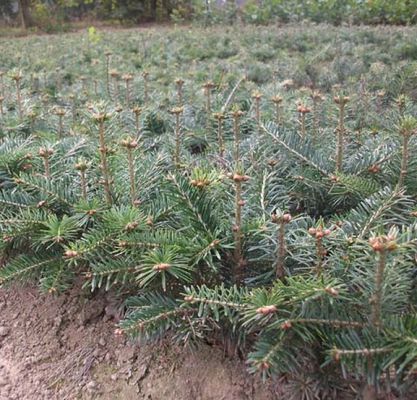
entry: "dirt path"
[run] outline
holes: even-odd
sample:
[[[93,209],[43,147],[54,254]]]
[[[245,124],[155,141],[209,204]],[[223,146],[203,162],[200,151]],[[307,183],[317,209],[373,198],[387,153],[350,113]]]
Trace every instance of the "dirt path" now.
[[[80,399],[127,400],[133,399],[166,400],[269,400],[275,398],[268,387],[255,381],[245,373],[244,367],[240,362],[224,358],[220,349],[206,348],[196,354],[165,346],[141,348],[113,335],[117,316],[115,299],[100,295],[89,298],[76,296],[77,291],[58,297],[40,295],[35,287],[0,289],[0,400],[51,400]]]

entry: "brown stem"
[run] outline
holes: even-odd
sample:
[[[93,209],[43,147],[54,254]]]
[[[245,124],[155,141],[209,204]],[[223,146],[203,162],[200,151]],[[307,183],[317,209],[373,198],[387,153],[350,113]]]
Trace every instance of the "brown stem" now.
[[[30,117],[30,129],[32,133],[34,130],[35,122],[36,118],[34,114]]]
[[[174,162],[177,168],[181,167],[180,166],[180,152],[181,138],[180,119],[180,114],[176,112],[176,118],[175,137],[175,149]]]
[[[0,71],[0,97],[4,97],[4,84],[3,75],[2,71]]]
[[[118,99],[119,95],[119,88],[118,81],[117,77],[114,77],[113,80],[113,85],[115,94],[115,98]]]
[[[135,120],[136,130],[139,135],[140,132],[140,127],[139,114],[137,113],[135,113]]]
[[[240,129],[239,120],[240,116],[235,113],[234,116],[233,124],[234,140],[234,160],[236,164],[239,162],[240,154],[240,139],[239,135]]]
[[[148,79],[146,74],[144,77],[144,102],[147,104],[149,100],[149,96]]]
[[[61,115],[59,115],[59,129],[58,131],[59,139],[62,139],[63,135],[63,116]]]
[[[61,91],[62,89],[62,82],[61,75],[58,71],[56,79],[57,81],[56,85],[57,85],[58,90]],[[32,81],[32,85],[33,87],[33,83]]]
[[[110,70],[109,72],[110,66],[110,56],[108,55],[106,55],[106,85],[108,94],[110,97]]]
[[[178,105],[180,108],[183,104],[183,94],[182,85],[178,85],[177,95],[178,97]]]
[[[207,88],[206,91],[206,126],[208,131],[210,129],[210,125],[211,107],[211,92],[210,88]]]
[[[303,140],[305,139],[306,135],[306,127],[305,122],[306,114],[304,113],[300,113],[301,115],[301,135]]]
[[[44,168],[45,170],[44,175],[46,178],[50,178],[50,168],[49,159],[46,155],[44,158],[43,156],[44,164]]]
[[[81,79],[82,85],[82,91],[86,93],[87,93],[86,80],[87,79],[83,78]]]
[[[234,252],[234,260],[235,264],[234,279],[236,283],[240,282],[243,275],[243,271],[242,271],[244,263],[243,264],[242,247],[242,182],[238,181],[235,181],[235,211],[234,236],[234,245],[235,243]]]
[[[386,251],[384,250],[379,253],[379,258],[375,276],[375,292],[372,300],[372,308],[371,319],[372,323],[376,328],[380,328],[381,324],[382,295],[383,277],[385,269],[386,263]]]
[[[18,105],[19,117],[22,122],[23,119],[23,115],[22,102],[21,95],[20,80],[16,80],[16,84],[17,100]]]
[[[336,160],[336,173],[340,172],[342,168],[343,154],[343,145],[345,128],[344,125],[344,121],[345,107],[344,102],[341,102],[339,106],[339,124],[337,128],[337,137]]]
[[[361,145],[362,143],[362,136],[361,131],[359,128],[356,132],[356,140],[357,144]]]
[[[318,130],[319,130],[318,121],[318,110],[317,103],[318,103],[317,99],[313,98],[313,104],[312,108],[313,118],[313,144],[316,144],[317,142]]]
[[[86,174],[84,170],[83,170],[81,171],[80,172],[80,179],[82,196],[84,200],[87,200],[87,189]]]
[[[128,80],[126,80],[126,104],[128,108],[130,105],[130,81]]]
[[[219,154],[220,158],[223,158],[224,156],[224,147],[223,128],[223,120],[222,118],[218,118],[218,136]]]
[[[75,124],[76,120],[76,104],[75,99],[74,97],[72,104],[72,109],[71,107],[72,113],[73,124]]]
[[[403,187],[405,179],[407,174],[408,160],[409,156],[409,152],[408,148],[410,136],[404,132],[403,137],[402,155],[401,168],[398,184],[399,187]]]
[[[260,105],[261,99],[262,98],[258,97],[255,100],[255,115],[258,126],[258,133],[260,133],[261,119]]]
[[[99,121],[99,134],[100,150],[100,154],[101,168],[103,177],[103,181],[107,205],[111,206],[112,202],[110,176],[108,168],[107,155],[107,149],[105,141],[105,134],[104,121]]]
[[[209,119],[209,115],[211,115],[211,92],[210,88],[206,88],[205,90],[206,96],[206,107],[207,119]]]
[[[127,149],[128,160],[128,164],[130,183],[130,192],[132,205],[135,205],[136,195],[135,174],[134,163],[133,156],[133,152],[131,148]]]
[[[279,125],[281,124],[281,118],[280,105],[281,104],[277,103],[275,105],[275,112],[276,124]]]
[[[319,278],[321,276],[323,269],[323,261],[325,253],[325,252],[322,240],[321,238],[316,238],[316,253],[317,261],[316,270],[316,274]]]
[[[286,274],[285,269],[286,246],[285,237],[285,223],[281,222],[279,226],[278,233],[278,243],[277,256],[276,271],[276,275],[277,279],[281,279],[285,277]]]

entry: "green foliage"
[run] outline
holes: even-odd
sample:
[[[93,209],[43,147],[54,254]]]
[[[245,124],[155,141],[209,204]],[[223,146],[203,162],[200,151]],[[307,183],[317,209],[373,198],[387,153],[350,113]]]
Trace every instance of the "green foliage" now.
[[[241,26],[222,31],[217,28],[81,33],[69,36],[32,38],[4,44],[4,56],[0,61],[3,114],[0,121],[0,286],[23,281],[37,282],[42,291],[59,294],[80,282],[85,290],[118,290],[127,295],[126,314],[116,332],[144,341],[169,339],[181,344],[198,346],[199,342],[222,344],[228,354],[246,357],[250,371],[271,379],[284,375],[295,398],[338,398],[369,384],[386,396],[388,386],[401,395],[415,395],[416,335],[417,160],[415,66],[402,50],[404,34],[412,43],[416,34],[404,28],[333,28],[328,26],[249,29]],[[20,90],[22,112],[20,116],[17,86]],[[230,15],[239,12],[231,6]]]
[[[114,20],[129,24],[144,21],[163,21],[170,20],[176,23],[183,23],[192,20],[205,25],[218,24],[229,24],[240,20],[250,24],[267,24],[278,20],[285,22],[308,20],[315,22],[323,22],[339,25],[343,23],[370,24],[387,24],[402,25],[415,24],[417,20],[415,10],[417,6],[416,0],[374,0],[370,1],[352,0],[248,0],[241,3],[234,1],[227,1],[221,4],[214,1],[202,0],[185,1],[181,0],[161,0],[157,1],[145,0],[100,0],[96,1],[88,0],[57,0],[51,1],[35,0],[24,4],[24,14],[30,16],[28,21],[47,32],[53,32],[68,29],[67,21],[74,17],[92,16],[109,21]],[[415,51],[412,42],[403,46],[402,53],[415,60]],[[12,3],[7,1],[0,6],[0,13],[5,15],[12,16]]]

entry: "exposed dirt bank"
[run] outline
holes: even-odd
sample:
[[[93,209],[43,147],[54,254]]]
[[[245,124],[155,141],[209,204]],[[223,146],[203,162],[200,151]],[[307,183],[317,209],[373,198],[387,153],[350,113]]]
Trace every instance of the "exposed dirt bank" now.
[[[77,291],[58,297],[40,295],[35,287],[0,289],[0,400],[79,399],[128,400],[132,399],[173,400],[268,400],[277,399],[271,389],[246,374],[244,366],[240,361],[225,358],[220,350],[207,347],[196,353],[166,346],[141,347],[113,335],[118,316],[115,300],[100,294],[89,299],[76,296]]]

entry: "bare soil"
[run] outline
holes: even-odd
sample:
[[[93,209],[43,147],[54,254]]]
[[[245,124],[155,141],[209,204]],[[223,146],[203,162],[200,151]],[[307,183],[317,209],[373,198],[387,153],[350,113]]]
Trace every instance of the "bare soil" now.
[[[132,399],[167,400],[268,400],[277,399],[271,387],[248,375],[242,362],[226,358],[219,348],[206,347],[194,352],[166,345],[150,346],[141,346],[114,335],[115,326],[120,316],[118,302],[115,297],[99,293],[94,295],[87,293],[81,297],[79,288],[59,297],[40,294],[35,287],[14,287],[0,290],[0,400],[54,400],[79,399],[128,400]]]

